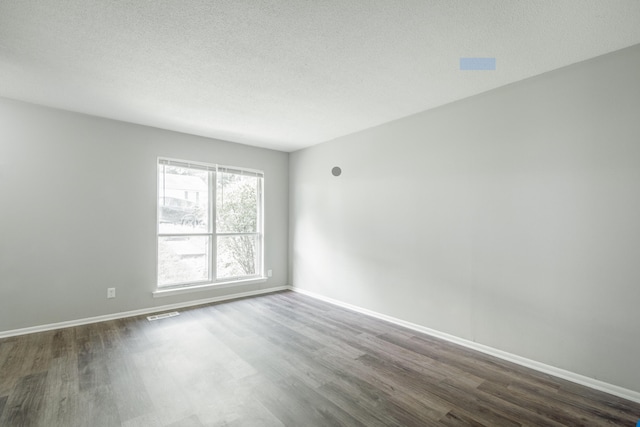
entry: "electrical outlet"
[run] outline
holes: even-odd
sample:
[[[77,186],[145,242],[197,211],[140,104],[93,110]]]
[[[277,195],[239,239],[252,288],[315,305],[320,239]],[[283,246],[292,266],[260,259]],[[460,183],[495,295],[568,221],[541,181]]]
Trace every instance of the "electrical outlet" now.
[[[115,298],[116,296],[116,289],[114,288],[108,288],[107,291],[107,297],[108,299]]]
[[[271,269],[267,270],[267,277],[272,277],[273,273]]]

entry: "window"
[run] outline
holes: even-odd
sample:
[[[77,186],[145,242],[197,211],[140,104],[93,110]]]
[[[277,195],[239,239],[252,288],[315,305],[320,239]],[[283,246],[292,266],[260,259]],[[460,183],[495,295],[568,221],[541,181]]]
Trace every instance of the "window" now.
[[[263,237],[263,172],[237,168],[165,159],[158,159],[158,210],[157,214],[158,264],[158,288],[166,288],[230,282],[262,277]]]

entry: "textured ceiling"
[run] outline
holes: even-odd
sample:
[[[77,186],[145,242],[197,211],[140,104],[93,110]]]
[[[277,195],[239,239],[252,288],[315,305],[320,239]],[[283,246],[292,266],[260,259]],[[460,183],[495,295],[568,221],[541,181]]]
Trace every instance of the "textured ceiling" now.
[[[640,43],[640,0],[321,0],[0,0],[0,96],[141,124],[287,151],[292,151],[457,100],[589,58]],[[459,71],[460,57],[496,57],[496,71]]]

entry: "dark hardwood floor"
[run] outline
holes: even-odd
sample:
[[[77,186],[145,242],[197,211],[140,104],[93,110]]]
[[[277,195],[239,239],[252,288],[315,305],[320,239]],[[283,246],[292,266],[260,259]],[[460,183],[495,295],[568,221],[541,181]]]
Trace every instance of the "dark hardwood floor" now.
[[[143,316],[0,340],[0,426],[334,426],[383,426],[476,425],[499,426],[620,425],[635,426],[640,416],[640,405],[593,390],[291,292],[286,292],[181,310],[180,316],[150,322]]]

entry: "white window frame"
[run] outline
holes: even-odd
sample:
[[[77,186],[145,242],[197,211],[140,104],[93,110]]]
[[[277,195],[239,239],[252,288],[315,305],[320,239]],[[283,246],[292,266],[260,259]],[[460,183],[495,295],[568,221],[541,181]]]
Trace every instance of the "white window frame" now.
[[[156,195],[156,289],[153,293],[154,297],[170,295],[235,285],[265,282],[266,278],[264,272],[264,175],[263,171],[253,169],[191,161],[162,157],[158,157],[156,164],[157,168],[156,175],[157,184]],[[160,211],[159,207],[160,191],[160,169],[165,165],[202,170],[208,172],[208,190],[209,201],[207,210],[208,222],[208,232],[182,233],[160,233]],[[218,233],[216,227],[217,177],[220,172],[252,176],[259,178],[258,193],[257,232],[244,233],[228,232]],[[208,260],[208,276],[205,280],[164,285],[159,285],[159,242],[162,237],[183,236],[195,237],[199,236],[208,237],[209,241]],[[251,235],[256,237],[256,274],[236,277],[217,278],[217,243],[218,237]]]

